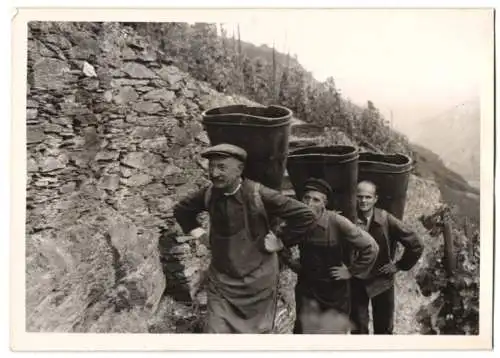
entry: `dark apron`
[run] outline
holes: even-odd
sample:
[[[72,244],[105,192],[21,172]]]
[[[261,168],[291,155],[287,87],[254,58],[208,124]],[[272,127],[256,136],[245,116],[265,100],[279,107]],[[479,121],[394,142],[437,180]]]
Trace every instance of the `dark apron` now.
[[[330,314],[334,311],[336,315],[343,315],[348,318],[350,311],[350,287],[349,280],[335,280],[329,276],[329,268],[335,266],[339,266],[343,263],[348,264],[344,259],[343,254],[345,249],[341,243],[337,241],[326,246],[307,243],[302,244],[300,249],[301,263],[301,271],[298,276],[298,281],[295,292],[296,300],[296,309],[297,315],[294,329],[294,333],[298,334],[303,333],[302,324],[303,312],[303,308],[310,300],[314,300],[321,313]]]
[[[245,227],[239,232],[230,236],[223,236],[211,229],[210,236],[212,259],[208,274],[207,303],[207,318],[206,333],[272,333],[274,326],[274,321],[276,310],[278,278],[279,271],[277,254],[264,252],[261,245],[257,239],[253,238],[249,226],[248,211],[246,202],[243,206],[245,222]]]

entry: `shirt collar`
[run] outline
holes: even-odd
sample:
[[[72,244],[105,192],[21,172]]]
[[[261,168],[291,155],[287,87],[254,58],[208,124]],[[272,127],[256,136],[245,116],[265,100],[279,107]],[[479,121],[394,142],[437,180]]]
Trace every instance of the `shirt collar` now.
[[[381,209],[377,208],[374,208],[372,213],[370,217],[367,219],[366,223],[368,227],[373,223],[375,223],[379,225],[381,225],[383,221],[382,218]],[[357,222],[358,220],[358,223],[365,225],[365,220],[364,220],[359,217],[358,216]]]
[[[358,224],[363,225],[361,226],[369,227],[371,223],[373,220],[373,211],[370,216],[367,218],[364,217],[364,215],[361,215],[357,217],[357,220]]]
[[[317,225],[320,226],[326,229],[328,224],[328,211],[325,209],[323,213],[319,219],[318,218]]]
[[[242,185],[242,180],[240,179],[239,183],[235,190],[231,192],[227,193],[223,193],[225,197],[226,196],[232,196],[236,194],[240,189]]]
[[[374,222],[380,225],[383,224],[382,211],[382,209],[376,208],[375,207],[372,216],[372,222]]]
[[[221,189],[214,190],[214,196],[217,200],[221,200],[228,199],[232,198],[238,202],[243,202],[242,192],[243,188],[243,182],[242,180],[235,190],[229,193],[226,193],[220,190]]]

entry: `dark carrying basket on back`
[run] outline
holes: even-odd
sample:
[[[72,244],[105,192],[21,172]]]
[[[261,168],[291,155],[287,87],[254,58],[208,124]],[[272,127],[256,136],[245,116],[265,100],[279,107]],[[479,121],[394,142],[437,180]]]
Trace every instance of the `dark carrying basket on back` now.
[[[378,198],[377,207],[384,209],[399,219],[403,219],[409,178],[413,167],[411,158],[402,154],[381,154],[369,152],[364,152],[359,155],[358,181],[368,180],[372,182],[377,186]]]
[[[307,179],[312,177],[323,179],[328,182],[333,191],[333,195],[327,209],[340,211],[342,215],[355,222],[356,214],[356,190],[358,171],[358,160],[359,154],[357,148],[350,146],[314,146],[293,151],[289,156],[287,162],[287,170],[291,181],[298,199],[301,200],[304,193],[304,185]]]
[[[202,113],[203,125],[207,132],[208,137],[212,145],[227,143],[239,146],[247,151],[248,157],[243,175],[248,178],[280,191],[285,170],[289,144],[290,127],[292,112],[289,108],[278,106],[258,107],[242,105],[233,105],[210,109]]]

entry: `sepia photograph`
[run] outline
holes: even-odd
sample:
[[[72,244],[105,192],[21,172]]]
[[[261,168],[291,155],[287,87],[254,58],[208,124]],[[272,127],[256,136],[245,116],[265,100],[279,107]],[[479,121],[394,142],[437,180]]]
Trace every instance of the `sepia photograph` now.
[[[100,10],[21,9],[15,20],[16,92],[12,158],[18,157],[12,195],[21,195],[12,208],[17,224],[12,230],[11,285],[11,349],[69,349],[70,340],[56,337],[79,337],[74,349],[140,347],[147,350],[159,341],[162,350],[200,339],[199,348],[231,346],[253,349],[336,348],[402,348],[395,335],[417,350],[442,344],[455,349],[492,348],[493,276],[493,81],[494,9],[353,9]],[[239,345],[228,334],[256,339]],[[97,344],[85,340],[94,333]]]

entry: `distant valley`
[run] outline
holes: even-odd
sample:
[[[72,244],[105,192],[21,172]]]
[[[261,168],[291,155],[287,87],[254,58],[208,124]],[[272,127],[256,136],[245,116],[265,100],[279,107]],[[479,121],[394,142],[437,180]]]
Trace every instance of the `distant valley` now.
[[[479,189],[480,177],[480,103],[479,99],[472,99],[472,100],[459,104],[435,116],[423,120],[413,125],[410,138],[413,142],[425,147],[437,154],[448,168],[459,174],[473,186]]]

